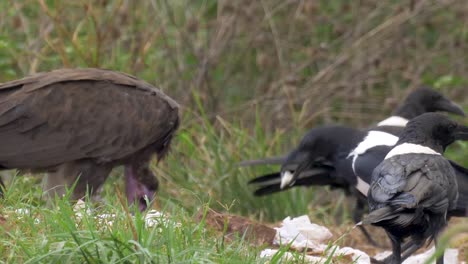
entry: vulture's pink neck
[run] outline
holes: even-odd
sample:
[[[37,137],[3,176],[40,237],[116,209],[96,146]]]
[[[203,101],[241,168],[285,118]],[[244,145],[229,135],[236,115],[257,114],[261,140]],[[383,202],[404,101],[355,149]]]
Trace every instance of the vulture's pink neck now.
[[[148,205],[147,203],[151,202],[156,192],[150,190],[142,183],[138,179],[136,172],[135,167],[131,165],[125,165],[125,175],[126,193],[129,206],[136,202],[140,211],[142,212],[147,209]]]

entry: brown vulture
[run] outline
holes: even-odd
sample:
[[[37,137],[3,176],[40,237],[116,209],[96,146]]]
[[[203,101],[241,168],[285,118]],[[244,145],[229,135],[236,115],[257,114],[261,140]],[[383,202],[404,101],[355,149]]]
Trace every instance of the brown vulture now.
[[[172,139],[179,125],[179,106],[175,101],[153,86],[128,74],[108,70],[88,68],[90,69],[63,69],[37,74],[21,79],[0,84],[0,169],[17,169],[35,172],[47,172],[44,182],[45,193],[61,195],[76,182],[72,195],[72,200],[82,198],[88,189],[95,196],[113,168],[119,165],[125,165],[125,174],[126,192],[129,203],[137,202],[140,210],[146,210],[148,200],[152,200],[158,187],[158,181],[148,166],[154,153],[160,161],[167,153]]]

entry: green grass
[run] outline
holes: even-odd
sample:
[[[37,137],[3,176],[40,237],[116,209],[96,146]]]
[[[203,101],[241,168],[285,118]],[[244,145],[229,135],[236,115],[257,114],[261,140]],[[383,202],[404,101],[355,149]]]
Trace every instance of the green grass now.
[[[312,190],[299,189],[263,198],[252,196],[252,188],[247,185],[248,180],[261,173],[278,169],[273,167],[240,169],[236,164],[243,159],[261,157],[281,153],[279,149],[269,145],[270,139],[281,138],[284,134],[266,135],[259,123],[255,135],[249,135],[247,130],[220,120],[214,124],[223,126],[218,130],[204,118],[191,126],[182,129],[174,141],[173,150],[167,159],[158,164],[154,163],[153,168],[161,181],[156,203],[171,218],[167,224],[151,228],[146,228],[141,216],[130,217],[128,210],[117,194],[122,190],[121,170],[117,168],[103,190],[104,203],[95,206],[86,204],[93,212],[79,220],[67,199],[56,199],[54,206],[47,205],[41,197],[40,178],[24,175],[12,175],[0,209],[0,214],[7,217],[6,224],[1,228],[0,243],[1,259],[6,263],[113,263],[159,263],[163,262],[180,263],[232,263],[261,263],[259,256],[262,247],[251,247],[242,237],[228,242],[206,226],[205,222],[196,220],[195,216],[208,207],[218,210],[246,216],[263,221],[278,221],[289,215],[296,216],[309,213],[314,220],[326,224],[336,224],[335,220],[327,219],[340,208],[332,204],[317,206],[313,212],[309,212],[309,206],[315,204],[317,193]],[[98,214],[114,214],[111,227],[94,218]],[[16,211],[19,207],[28,210],[26,214]]]
[[[142,215],[131,216],[132,208],[128,209],[120,196],[123,189],[121,178],[122,172],[118,167],[106,184],[103,192],[104,202],[97,205],[85,204],[92,212],[79,218],[73,210],[73,205],[66,199],[56,199],[54,206],[47,205],[41,197],[40,178],[24,175],[13,176],[8,183],[8,188],[0,209],[0,215],[7,216],[6,224],[1,227],[0,244],[1,260],[5,263],[165,263],[260,263],[266,261],[258,258],[262,247],[253,247],[240,236],[232,241],[225,241],[222,236],[206,226],[206,222],[195,217],[209,207],[221,211],[246,216],[264,222],[276,222],[287,216],[309,215],[314,222],[329,226],[336,235],[350,222],[348,211],[349,207],[342,193],[310,188],[299,188],[271,196],[259,198],[252,195],[252,188],[246,183],[256,175],[279,169],[274,167],[240,168],[236,164],[244,159],[274,155],[285,152],[269,144],[272,140],[286,141],[284,133],[267,134],[258,122],[256,130],[251,134],[239,125],[230,124],[220,119],[212,124],[203,118],[196,123],[181,130],[174,141],[173,150],[166,160],[152,166],[161,183],[156,203],[169,218],[168,223],[149,228],[145,226]],[[112,226],[95,218],[99,214],[116,214],[107,221],[112,221]],[[286,247],[269,263],[279,263]],[[26,209],[27,213],[15,211],[19,208]],[[455,156],[459,148],[455,147],[453,151]],[[187,116],[184,120],[194,120]],[[298,259],[290,261],[297,263]],[[296,258],[301,259],[300,253]]]
[[[93,209],[93,214],[85,214],[81,219],[76,216],[70,203],[65,200],[58,200],[56,209],[48,209],[42,206],[35,206],[25,202],[7,203],[3,209],[3,213],[8,215],[8,220],[2,235],[2,241],[0,248],[2,253],[2,260],[6,263],[193,263],[193,259],[198,263],[227,263],[254,262],[259,249],[252,250],[240,239],[232,243],[224,244],[222,238],[217,238],[213,233],[206,230],[204,221],[197,222],[193,220],[192,215],[179,206],[172,206],[164,211],[172,215],[166,224],[162,222],[153,228],[146,227],[140,214],[132,217],[120,206],[114,206],[109,203]],[[103,214],[115,214],[110,220],[113,225],[97,220],[94,215]],[[19,206],[30,209],[27,215],[23,215],[12,212]],[[9,192],[7,196],[7,201],[22,193],[13,194]],[[108,201],[117,197],[107,197]],[[21,186],[11,186],[15,189]]]

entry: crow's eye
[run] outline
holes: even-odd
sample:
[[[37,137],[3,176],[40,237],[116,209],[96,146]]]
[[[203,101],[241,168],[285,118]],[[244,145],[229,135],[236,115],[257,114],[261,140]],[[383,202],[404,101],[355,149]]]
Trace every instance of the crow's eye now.
[[[455,130],[457,126],[455,124],[451,124],[448,126],[448,130],[451,131]]]

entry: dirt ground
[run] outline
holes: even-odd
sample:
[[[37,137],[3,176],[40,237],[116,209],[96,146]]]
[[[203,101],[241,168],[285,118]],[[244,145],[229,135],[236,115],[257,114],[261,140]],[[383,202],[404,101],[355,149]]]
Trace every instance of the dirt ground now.
[[[259,223],[245,217],[217,212],[212,210],[208,210],[205,215],[201,210],[197,217],[198,220],[204,217],[208,226],[225,235],[228,239],[233,236],[245,234],[245,238],[253,244],[258,245],[268,245],[271,247],[275,247],[272,243],[277,231],[272,227],[278,227],[281,223],[269,224]],[[362,233],[358,228],[352,229],[354,225],[344,225],[339,227],[329,228],[333,235],[332,241],[341,246],[351,247],[365,252],[372,257],[381,252],[391,250],[389,239],[381,228],[370,226],[365,227],[376,241],[381,244],[385,248],[378,248],[370,244]],[[468,258],[468,234],[461,234],[450,241],[451,247],[456,248],[460,250],[459,259],[466,261]],[[449,222],[449,227],[455,224],[462,223],[468,223],[467,218],[454,218]],[[419,250],[418,252],[424,252],[433,245],[431,244]]]

